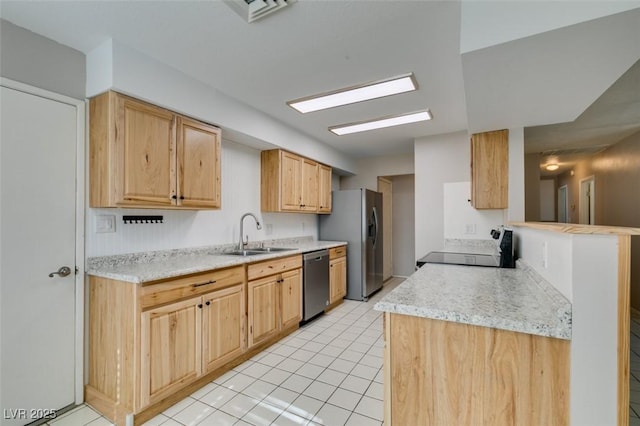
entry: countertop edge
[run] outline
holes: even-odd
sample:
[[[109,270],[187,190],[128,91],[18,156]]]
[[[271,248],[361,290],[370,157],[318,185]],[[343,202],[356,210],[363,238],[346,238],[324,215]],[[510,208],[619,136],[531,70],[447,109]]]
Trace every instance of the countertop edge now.
[[[341,241],[312,241],[313,247],[308,243],[302,247],[292,248],[292,250],[261,254],[244,257],[228,255],[222,253],[206,255],[213,261],[182,268],[177,268],[160,272],[126,272],[117,270],[129,266],[138,265],[142,268],[146,266],[152,268],[159,265],[163,261],[149,262],[132,262],[110,267],[88,266],[85,272],[88,275],[136,284],[140,284],[174,278],[218,269],[222,269],[283,257],[343,246],[349,243]],[[176,254],[174,258],[184,257],[186,261],[191,256],[187,254]]]
[[[523,285],[536,287],[531,296],[540,295],[548,301],[549,313],[545,317],[533,319],[529,317],[514,318],[509,315],[501,315],[496,311],[492,316],[485,312],[479,312],[472,310],[462,310],[452,308],[445,298],[441,307],[436,304],[413,304],[413,300],[403,301],[402,293],[408,294],[415,290],[417,285],[421,287],[420,281],[423,277],[407,282],[407,288],[403,289],[403,283],[391,293],[374,305],[374,310],[395,314],[407,315],[412,316],[504,330],[566,340],[571,340],[572,332],[572,305],[566,298],[523,260],[518,260],[517,268],[522,272]],[[461,268],[472,268],[467,265]]]
[[[560,327],[552,327],[542,324],[533,324],[522,321],[516,321],[505,319],[498,319],[481,315],[471,315],[455,312],[449,312],[422,308],[410,305],[395,304],[380,301],[374,306],[374,310],[395,314],[413,316],[428,319],[438,320],[497,329],[566,340],[571,340],[571,335],[570,331]]]

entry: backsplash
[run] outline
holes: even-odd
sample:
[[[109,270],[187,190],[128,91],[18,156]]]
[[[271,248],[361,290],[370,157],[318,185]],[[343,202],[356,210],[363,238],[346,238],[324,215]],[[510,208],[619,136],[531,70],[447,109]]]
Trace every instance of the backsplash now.
[[[86,269],[98,269],[133,263],[150,263],[159,262],[181,256],[217,255],[234,248],[236,244],[223,244],[219,245],[214,245],[185,248],[131,253],[108,256],[88,257]],[[289,238],[261,240],[254,243],[254,247],[261,244],[272,247],[284,247],[290,245],[299,246],[302,244],[308,244],[314,241],[314,237],[309,236]]]
[[[90,257],[139,252],[177,249],[235,243],[239,238],[239,222],[243,213],[252,212],[258,217],[262,225],[262,229],[258,231],[252,218],[245,218],[244,230],[250,241],[272,239],[289,238],[307,234],[317,239],[317,216],[313,214],[283,213],[261,213],[260,208],[260,150],[223,140],[222,147],[222,209],[213,211],[203,210],[171,210],[88,208],[86,218],[86,256]],[[164,223],[124,224],[123,215],[162,215]],[[96,233],[97,216],[115,216],[115,232]]]

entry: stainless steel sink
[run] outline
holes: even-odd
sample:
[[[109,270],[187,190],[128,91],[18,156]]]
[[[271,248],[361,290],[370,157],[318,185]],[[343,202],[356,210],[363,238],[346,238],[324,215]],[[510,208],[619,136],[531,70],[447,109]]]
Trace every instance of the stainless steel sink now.
[[[253,251],[270,252],[278,252],[295,250],[297,250],[293,248],[275,247],[263,247],[261,248],[253,248],[249,250]]]
[[[226,255],[243,256],[248,256],[264,254],[265,253],[264,251],[248,250],[233,250],[235,251],[225,252],[222,254]]]
[[[228,252],[222,253],[226,255],[245,256],[259,255],[262,254],[279,252],[295,250],[291,248],[275,247],[264,247],[260,248],[254,248],[242,250],[236,250]]]

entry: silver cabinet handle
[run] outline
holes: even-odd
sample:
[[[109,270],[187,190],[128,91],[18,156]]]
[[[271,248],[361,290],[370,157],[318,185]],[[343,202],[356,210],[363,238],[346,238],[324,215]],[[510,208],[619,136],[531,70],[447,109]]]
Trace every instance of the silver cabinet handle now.
[[[58,275],[61,277],[65,277],[71,274],[71,268],[67,266],[62,266],[58,271],[50,273],[48,276],[53,279],[54,275]]]

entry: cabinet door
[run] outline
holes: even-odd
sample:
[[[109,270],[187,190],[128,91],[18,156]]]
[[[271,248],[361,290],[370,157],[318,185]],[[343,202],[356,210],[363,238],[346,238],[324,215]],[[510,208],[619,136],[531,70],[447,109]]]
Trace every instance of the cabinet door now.
[[[278,299],[279,289],[278,276],[272,276],[262,279],[248,282],[248,324],[249,328],[248,339],[248,346],[249,348],[266,340],[272,337],[278,333],[279,329]]]
[[[177,123],[177,164],[178,170],[177,179],[178,185],[177,204],[186,207],[199,207],[220,208],[221,203],[220,184],[221,177],[220,162],[221,149],[220,144],[220,129],[183,117],[179,117]]]
[[[503,209],[508,207],[508,129],[471,135],[471,173],[472,177],[471,198],[471,205],[477,209]]]
[[[330,213],[332,209],[332,199],[331,195],[332,179],[332,168],[324,165],[319,165],[318,171],[319,171],[318,183],[319,187],[318,202],[318,212],[323,213]]]
[[[197,378],[201,373],[201,359],[202,347],[201,343],[202,305],[202,298],[198,297],[149,310],[141,314],[141,408],[158,401]]]
[[[334,303],[342,299],[346,294],[346,257],[342,257],[330,260],[330,303]]]
[[[302,161],[302,195],[301,210],[306,211],[318,211],[318,206],[319,187],[318,182],[318,164],[314,161],[304,158]]]
[[[116,149],[122,149],[118,156],[122,159],[114,167],[123,167],[120,171],[116,170],[112,172],[120,175],[120,183],[114,190],[123,192],[115,197],[118,202],[123,204],[146,205],[172,205],[175,192],[175,116],[171,112],[118,95],[116,113]]]
[[[280,284],[281,296],[281,302],[280,306],[281,316],[281,329],[285,329],[297,324],[302,320],[302,273],[301,269],[295,269],[281,274]]]
[[[240,284],[208,294],[203,297],[204,302],[203,315],[203,369],[205,374],[223,365],[243,353],[245,349],[245,297],[244,284]]]
[[[302,172],[302,158],[296,155],[283,151],[281,154],[280,174],[281,172],[281,210],[300,211],[302,202],[301,193],[302,195],[302,184],[301,180]]]

